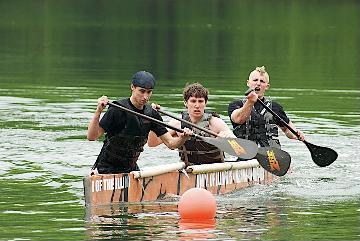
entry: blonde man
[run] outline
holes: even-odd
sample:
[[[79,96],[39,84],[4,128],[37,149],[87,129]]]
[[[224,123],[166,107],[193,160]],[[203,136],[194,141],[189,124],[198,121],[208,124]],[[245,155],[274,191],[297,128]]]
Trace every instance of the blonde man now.
[[[257,100],[260,99],[296,131],[300,136],[300,140],[304,140],[304,136],[302,132],[296,129],[294,125],[287,116],[282,106],[278,103],[265,98],[265,92],[270,88],[270,80],[269,75],[266,71],[264,66],[260,67],[257,67],[251,72],[247,81],[247,86],[255,91],[250,92],[246,98],[242,100],[236,100],[229,104],[228,109],[228,113],[234,129],[234,133],[237,137],[254,141],[261,146],[268,146],[280,148],[280,143],[278,137],[278,127],[286,134],[286,136],[291,139],[297,139],[297,137],[283,124],[263,107]]]

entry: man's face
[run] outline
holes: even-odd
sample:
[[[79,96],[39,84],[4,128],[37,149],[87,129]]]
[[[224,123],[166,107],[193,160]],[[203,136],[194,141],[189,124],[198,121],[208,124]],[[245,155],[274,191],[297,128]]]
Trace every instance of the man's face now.
[[[267,79],[265,75],[260,73],[256,71],[251,74],[248,81],[247,82],[247,86],[255,90],[255,91],[258,95],[260,98],[264,96],[265,91],[269,88],[269,84]]]
[[[132,95],[133,99],[139,107],[140,106],[144,106],[149,100],[152,94],[153,89],[147,89],[140,87],[132,85],[131,84]]]
[[[206,105],[205,97],[204,99],[203,97],[199,98],[191,96],[185,103],[185,105],[187,108],[189,115],[195,117],[201,117],[203,116]]]

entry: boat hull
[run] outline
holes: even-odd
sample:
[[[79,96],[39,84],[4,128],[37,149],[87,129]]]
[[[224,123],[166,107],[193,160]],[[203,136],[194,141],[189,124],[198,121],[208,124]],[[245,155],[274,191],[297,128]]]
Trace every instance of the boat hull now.
[[[84,178],[84,185],[85,201],[86,205],[105,205],[125,202],[132,203],[163,200],[176,195],[181,195],[189,189],[194,187],[203,188],[216,195],[228,193],[235,190],[242,189],[255,184],[262,184],[270,182],[274,179],[273,175],[261,168],[256,160],[252,160],[247,162],[234,164],[224,163],[200,165],[187,167],[187,172],[178,171],[183,168],[183,163],[175,164],[173,170],[167,168],[161,173],[162,166],[155,167],[151,168],[158,173],[133,172],[126,174],[103,174],[91,175]]]

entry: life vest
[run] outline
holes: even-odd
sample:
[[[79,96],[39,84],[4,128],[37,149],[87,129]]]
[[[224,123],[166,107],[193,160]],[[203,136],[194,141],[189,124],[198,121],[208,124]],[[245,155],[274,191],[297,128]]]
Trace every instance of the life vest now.
[[[139,170],[137,163],[139,156],[143,150],[143,148],[147,141],[149,130],[150,132],[150,123],[144,121],[133,114],[124,112],[126,115],[124,128],[118,133],[110,137],[106,135],[102,149],[95,164],[99,173],[127,173],[134,170]],[[128,99],[117,101],[117,104],[121,105],[129,109],[133,109],[130,105]],[[145,104],[144,109],[144,115],[151,115],[151,107]]]
[[[236,127],[233,132],[239,138],[248,139],[254,141],[261,146],[269,146],[278,148],[282,148],[278,139],[278,127],[274,121],[273,115],[264,108],[262,108],[259,113],[254,106],[251,111],[250,118],[244,123]],[[270,108],[272,108],[272,101],[265,101],[264,103]],[[247,102],[243,99],[243,103]]]
[[[221,150],[214,146],[198,138],[192,137],[185,142],[182,146],[178,148],[180,157],[183,162],[187,165],[198,164],[215,163],[219,163],[224,162],[224,154]],[[214,116],[219,117],[215,112],[209,113],[205,112],[201,120],[197,125],[204,128],[209,129],[209,123],[210,119]],[[181,123],[181,129],[186,127],[193,130],[194,133],[206,137],[210,137],[211,135],[207,133],[191,126],[185,123]],[[182,119],[190,121],[190,117],[187,111],[183,111],[182,114]]]

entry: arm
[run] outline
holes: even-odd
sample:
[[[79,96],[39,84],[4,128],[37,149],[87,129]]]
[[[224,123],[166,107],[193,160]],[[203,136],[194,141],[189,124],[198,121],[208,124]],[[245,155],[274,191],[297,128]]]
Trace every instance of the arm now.
[[[149,147],[155,147],[161,144],[162,142],[160,138],[158,137],[157,136],[153,131],[150,131],[148,137],[147,143]]]
[[[235,136],[226,123],[220,118],[216,117],[212,117],[210,120],[209,125],[210,130],[214,132],[220,136],[221,137],[225,137],[223,138],[230,137],[235,138]]]
[[[193,132],[186,128],[184,129],[185,133],[181,133],[180,136],[175,137],[171,136],[170,132],[168,132],[163,135],[159,137],[164,144],[169,148],[171,149],[175,149],[181,146],[185,143],[185,141],[189,139],[192,133]]]
[[[285,125],[284,127],[280,127],[281,129],[289,139],[298,139],[298,138],[298,137],[291,132]],[[305,141],[305,137],[304,135],[301,131],[296,129],[295,125],[290,121],[289,121],[288,125],[298,133],[300,137],[299,138],[302,142],[304,139]]]
[[[103,96],[98,99],[98,105],[93,117],[90,122],[88,126],[87,137],[87,139],[91,141],[95,140],[101,136],[105,132],[103,128],[99,125],[100,117],[101,113],[106,106],[108,102],[108,100],[106,96]]]
[[[273,102],[273,110],[278,116],[278,117],[274,116],[274,119],[279,128],[280,128],[289,139],[298,139],[302,141],[306,138],[305,137],[304,134],[295,127],[295,126],[287,116],[282,106],[275,102]],[[285,126],[283,122],[287,123],[289,127],[291,127],[299,136],[299,138],[295,135]],[[279,116],[280,119],[278,119]],[[281,120],[282,118],[282,122]]]
[[[147,143],[149,147],[155,147],[163,143],[162,139],[156,135],[153,131],[150,131],[148,137],[148,139]],[[174,126],[178,128],[180,128],[181,127],[180,122],[173,120],[172,119],[169,123],[169,124]],[[172,137],[178,136],[177,135],[176,131],[172,130],[168,130],[168,131]]]
[[[251,112],[252,109],[254,105],[257,100],[258,96],[253,90],[247,97],[247,99],[243,106],[241,108],[237,109],[232,112],[230,117],[233,122],[238,124],[242,124],[247,120],[249,119]]]

